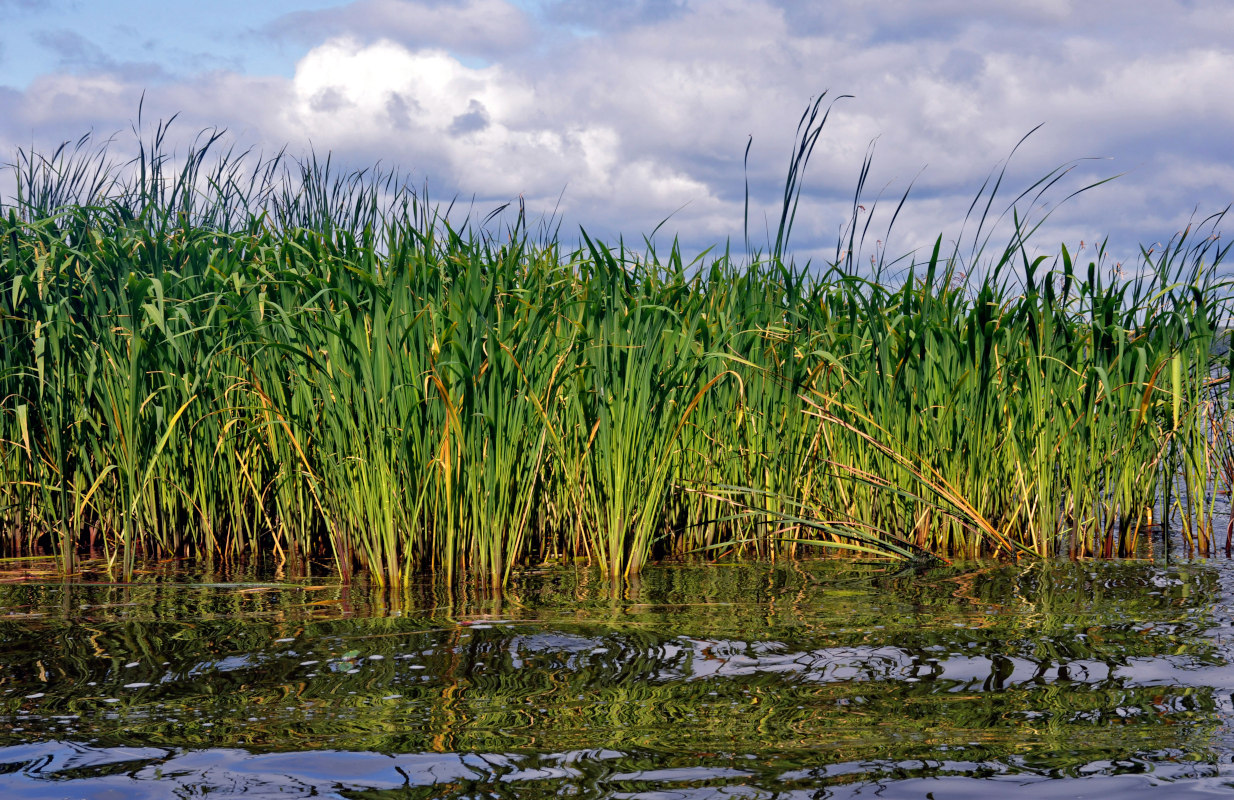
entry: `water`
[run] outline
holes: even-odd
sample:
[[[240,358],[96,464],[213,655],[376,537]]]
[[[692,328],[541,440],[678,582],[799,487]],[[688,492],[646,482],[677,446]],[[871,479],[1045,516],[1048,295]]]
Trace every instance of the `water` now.
[[[269,580],[257,573],[215,575],[171,565],[150,570],[131,585],[106,584],[99,575],[66,585],[36,563],[0,571],[0,686],[0,798],[318,797],[359,799],[508,797],[719,798],[981,798],[1224,796],[1234,789],[1234,565],[1222,558],[1209,561],[971,565],[914,573],[832,562],[652,568],[638,584],[616,592],[587,572],[564,569],[523,574],[505,597],[420,585],[395,601],[326,579]]]

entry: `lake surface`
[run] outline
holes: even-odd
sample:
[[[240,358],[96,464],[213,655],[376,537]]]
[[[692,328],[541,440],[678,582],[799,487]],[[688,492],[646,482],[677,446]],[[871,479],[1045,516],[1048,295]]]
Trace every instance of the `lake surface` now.
[[[1008,798],[1225,796],[1234,790],[1234,564],[1221,559],[1176,562],[970,564],[915,573],[833,562],[652,567],[639,584],[616,591],[587,571],[564,568],[523,574],[503,597],[418,584],[393,601],[356,584],[167,565],[146,570],[132,585],[109,584],[98,574],[62,583],[43,561],[3,566],[0,587],[0,797],[43,798],[494,798],[565,796],[591,798]]]

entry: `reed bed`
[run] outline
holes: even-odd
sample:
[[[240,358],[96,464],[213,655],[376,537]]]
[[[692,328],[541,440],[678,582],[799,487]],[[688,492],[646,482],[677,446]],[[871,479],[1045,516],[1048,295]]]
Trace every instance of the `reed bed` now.
[[[1052,258],[1032,255],[1029,226],[1018,220],[1006,245],[943,249],[862,270],[855,240],[829,264],[796,265],[786,249],[800,173],[819,126],[805,117],[776,243],[767,255],[661,253],[647,241],[636,250],[583,237],[570,248],[551,227],[529,232],[523,213],[503,231],[450,218],[390,171],[341,172],[329,162],[221,151],[217,134],[203,135],[184,157],[169,156],[162,124],[133,163],[116,165],[86,139],[48,155],[19,152],[17,196],[0,208],[0,536],[9,553],[54,552],[69,573],[79,552],[100,551],[128,576],[140,556],[264,554],[291,561],[323,557],[393,586],[422,570],[501,586],[520,565],[587,560],[612,576],[633,576],[651,559],[685,556],[782,558],[823,552],[902,559],[1127,555],[1144,546],[1152,513],[1178,516],[1189,547],[1212,548],[1213,497],[1229,486],[1228,363],[1213,354],[1229,305],[1215,215],[1114,270],[1099,249],[1086,264],[1063,246]]]

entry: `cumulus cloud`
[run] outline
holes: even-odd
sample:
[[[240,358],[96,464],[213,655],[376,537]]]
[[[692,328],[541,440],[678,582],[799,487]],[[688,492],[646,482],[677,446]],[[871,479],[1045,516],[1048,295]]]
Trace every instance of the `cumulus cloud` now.
[[[292,96],[278,125],[290,141],[311,140],[316,148],[363,153],[372,159],[402,155],[399,161],[466,196],[501,199],[523,194],[547,204],[566,190],[571,204],[602,206],[627,213],[645,207],[664,214],[683,204],[708,202],[710,187],[658,155],[627,150],[613,120],[587,117],[570,109],[570,97],[554,94],[527,77],[500,66],[468,67],[441,49],[413,51],[387,40],[367,45],[353,39],[336,39],[313,49],[299,64],[292,82]]]
[[[1182,227],[1195,208],[1221,208],[1232,200],[1234,97],[1233,13],[1218,2],[1180,0],[1150,14],[1110,2],[916,2],[803,4],[787,0],[625,1],[606,6],[549,0],[527,12],[502,0],[360,0],[334,9],[288,15],[269,27],[267,35],[306,44],[288,77],[246,75],[224,69],[166,81],[147,97],[148,109],[185,112],[187,125],[224,125],[264,146],[334,152],[336,159],[358,166],[380,160],[426,178],[438,196],[457,195],[495,204],[523,194],[532,208],[559,209],[569,225],[635,238],[672,214],[664,229],[699,247],[741,237],[748,180],[755,238],[774,221],[794,133],[806,103],[825,89],[855,96],[836,104],[808,170],[794,237],[803,253],[828,253],[851,212],[853,184],[872,141],[877,143],[862,214],[882,191],[884,212],[916,180],[891,248],[928,245],[940,232],[956,237],[974,192],[1030,129],[1045,123],[1015,154],[1004,184],[1016,192],[1073,158],[1100,156],[1101,160],[1077,162],[1054,196],[1123,171],[1116,184],[1079,197],[1051,218],[1048,238],[1092,241],[1106,233],[1130,243],[1163,237]],[[126,128],[143,85],[140,77],[101,61],[89,76],[64,69],[39,78],[24,92],[0,96],[0,137],[17,142],[28,132]],[[747,172],[742,169],[747,138],[754,138]]]

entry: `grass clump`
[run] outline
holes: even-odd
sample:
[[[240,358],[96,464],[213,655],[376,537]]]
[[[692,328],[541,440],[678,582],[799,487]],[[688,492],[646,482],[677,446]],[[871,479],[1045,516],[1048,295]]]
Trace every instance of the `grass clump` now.
[[[19,153],[17,197],[0,212],[0,531],[9,551],[54,550],[70,572],[80,551],[95,547],[130,575],[138,555],[269,553],[291,561],[326,554],[346,573],[357,567],[392,585],[423,569],[501,585],[520,564],[587,559],[612,576],[635,575],[649,559],[690,554],[774,558],[829,551],[894,558],[1129,554],[1141,547],[1153,507],[1179,511],[1190,546],[1211,548],[1212,491],[1230,483],[1218,445],[1227,439],[1227,367],[1213,356],[1229,297],[1216,272],[1224,255],[1213,216],[1113,275],[1101,251],[1083,265],[1064,246],[1055,257],[1032,256],[1019,219],[1009,243],[965,257],[937,242],[929,256],[862,273],[850,247],[830,264],[796,267],[784,250],[798,191],[790,177],[777,245],[767,257],[627,250],[584,237],[571,249],[553,232],[529,233],[522,215],[499,236],[474,225],[455,226],[390,172],[339,172],[327,162],[217,155],[217,135],[206,136],[173,168],[160,128],[133,165],[118,170],[85,140],[48,156]],[[807,116],[800,141],[813,145],[818,126]],[[809,149],[801,145],[791,175],[800,176]]]

